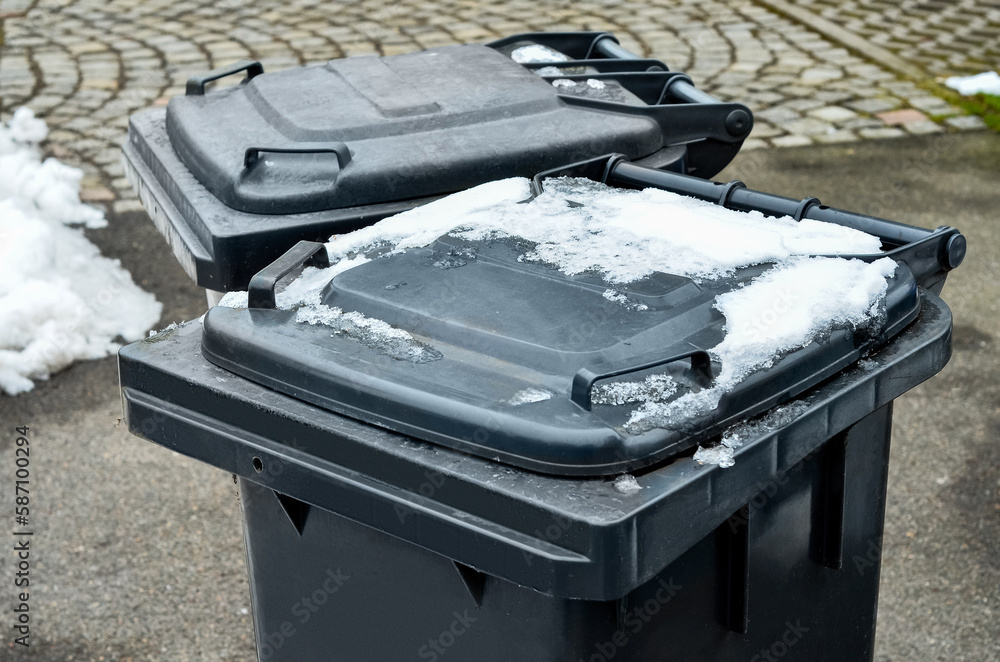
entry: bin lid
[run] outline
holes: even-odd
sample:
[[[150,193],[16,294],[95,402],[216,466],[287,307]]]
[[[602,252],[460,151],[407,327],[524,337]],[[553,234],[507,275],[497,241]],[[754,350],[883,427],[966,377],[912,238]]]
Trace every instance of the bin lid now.
[[[532,470],[567,475],[601,475],[635,469],[676,454],[720,432],[724,426],[767,409],[830,377],[900,330],[920,312],[917,285],[907,266],[894,263],[879,309],[866,326],[837,317],[813,341],[754,364],[748,374],[735,379],[725,372],[723,342],[730,331],[718,297],[746,289],[780,267],[771,262],[735,269],[723,277],[701,278],[658,270],[624,285],[592,271],[573,272],[527,257],[537,252],[538,244],[518,236],[491,235],[478,239],[454,230],[425,245],[399,250],[383,245],[344,260],[328,272],[312,272],[311,279],[335,273],[321,293],[321,304],[292,309],[215,307],[209,311],[204,322],[203,354],[212,362],[238,374],[327,409],[419,438]],[[572,191],[564,202],[571,208],[575,203]]]
[[[538,63],[519,63],[498,49],[476,44],[444,47],[387,57],[366,56],[338,59],[322,64],[263,74],[259,63],[245,62],[223,72],[189,81],[188,94],[170,99],[165,124],[173,149],[198,182],[229,208],[255,214],[298,214],[420,198],[459,190],[501,177],[522,176],[598,154],[620,152],[632,158],[653,157],[665,147],[711,137],[734,143],[733,154],[749,130],[749,112],[734,104],[675,104],[664,98],[671,82],[686,77],[653,60],[568,61],[560,72],[537,75]],[[243,84],[204,93],[205,80],[247,70]],[[733,111],[746,120],[735,130],[726,120]]]

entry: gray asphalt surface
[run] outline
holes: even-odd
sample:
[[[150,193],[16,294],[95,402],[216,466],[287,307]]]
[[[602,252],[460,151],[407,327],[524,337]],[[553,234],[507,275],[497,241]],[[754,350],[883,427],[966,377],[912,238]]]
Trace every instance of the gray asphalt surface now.
[[[876,660],[1000,660],[1000,531],[1000,402],[997,383],[1000,231],[996,222],[1000,199],[1000,137],[992,132],[747,152],[718,178],[741,177],[750,187],[795,197],[818,196],[827,204],[928,227],[946,224],[959,227],[969,239],[970,253],[964,265],[950,276],[943,295],[955,313],[954,357],[943,373],[896,401]],[[21,397],[0,396],[0,535],[12,528],[13,427],[30,425],[33,492],[32,648],[10,647],[9,613],[14,599],[12,553],[0,546],[0,660],[253,660],[253,641],[236,489],[229,475],[130,436],[117,422],[121,414],[114,358],[75,365]],[[204,296],[181,271],[150,222],[140,213],[113,216],[107,229],[87,233],[107,255],[120,258],[136,279],[166,304],[162,325],[198,316],[204,309]]]

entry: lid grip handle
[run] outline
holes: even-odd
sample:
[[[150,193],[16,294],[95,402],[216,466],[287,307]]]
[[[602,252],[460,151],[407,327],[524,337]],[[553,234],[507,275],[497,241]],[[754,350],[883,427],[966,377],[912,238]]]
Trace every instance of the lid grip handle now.
[[[571,400],[586,411],[591,410],[591,391],[593,386],[597,381],[634,372],[645,370],[684,359],[690,359],[692,369],[695,373],[700,383],[704,385],[710,384],[713,378],[711,366],[711,358],[705,350],[698,349],[672,356],[636,365],[623,366],[599,372],[595,372],[589,368],[581,368],[573,378]]]
[[[321,268],[330,267],[329,257],[324,243],[301,240],[279,258],[253,276],[248,287],[248,307],[262,309],[276,309],[275,291],[278,281],[294,270],[302,266],[315,266]]]
[[[205,95],[205,84],[246,70],[247,80],[264,73],[263,65],[258,61],[252,60],[242,60],[227,66],[212,70],[189,78],[186,84],[186,95]]]
[[[259,160],[260,152],[294,154],[332,153],[336,155],[340,168],[344,168],[351,161],[352,157],[351,152],[345,143],[337,142],[315,147],[281,148],[259,147],[250,147],[246,149],[244,156],[244,169],[249,168]]]

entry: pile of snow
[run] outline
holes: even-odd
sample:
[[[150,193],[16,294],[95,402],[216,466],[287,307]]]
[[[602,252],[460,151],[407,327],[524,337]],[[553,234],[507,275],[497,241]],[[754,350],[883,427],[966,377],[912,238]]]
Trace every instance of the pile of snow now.
[[[310,268],[277,297],[279,308],[304,307],[307,316],[330,314],[320,302],[322,289],[336,274],[368,261],[361,255],[374,248],[388,248],[384,255],[427,246],[445,234],[472,242],[515,236],[535,245],[518,259],[548,264],[568,274],[596,271],[610,284],[628,284],[658,271],[705,280],[732,276],[738,268],[770,262],[775,265],[747,285],[717,297],[715,305],[726,318],[726,337],[708,352],[722,367],[711,387],[674,397],[679,387],[667,376],[654,376],[640,382],[601,383],[592,390],[594,404],[635,405],[625,428],[635,435],[654,428],[673,428],[715,408],[723,395],[755,370],[770,366],[777,357],[812,342],[833,328],[861,329],[878,318],[896,262],[886,257],[871,263],[834,256],[880,252],[880,239],[853,229],[817,221],[767,217],[758,212],[740,212],[657,189],[638,191],[613,188],[590,180],[569,178],[547,180],[544,192],[529,203],[529,180],[516,178],[485,184],[403,213],[351,233],[332,237],[327,248],[333,266],[325,270]],[[621,292],[610,288],[604,296],[642,314]],[[226,295],[222,305],[246,306],[245,293]]]
[[[0,389],[11,395],[31,390],[34,379],[44,379],[77,360],[102,358],[118,350],[115,339],[138,340],[160,318],[161,306],[154,297],[138,288],[117,260],[105,259],[78,229],[66,227],[71,224],[95,228],[107,225],[102,212],[79,203],[79,187],[82,173],[51,158],[42,162],[38,144],[47,136],[47,126],[27,108],[20,108],[7,125],[0,124]]]
[[[945,85],[957,91],[963,95],[974,95],[980,93],[995,95],[1000,95],[1000,74],[994,71],[991,71],[972,76],[960,77],[950,77],[944,80]]]

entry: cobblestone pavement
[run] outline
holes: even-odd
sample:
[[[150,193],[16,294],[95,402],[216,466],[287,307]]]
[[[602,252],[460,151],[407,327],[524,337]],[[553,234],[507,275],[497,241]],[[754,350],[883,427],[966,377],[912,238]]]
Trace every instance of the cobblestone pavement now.
[[[1000,69],[1000,2],[977,0],[823,0],[793,0],[795,5],[806,9],[885,49],[917,65],[932,75],[945,76],[971,74]]]
[[[756,126],[744,149],[873,139],[982,127],[982,123],[908,80],[769,8],[772,3],[743,0],[654,0],[634,3],[605,0],[541,3],[530,0],[503,0],[487,3],[471,0],[382,0],[321,4],[307,0],[245,4],[236,0],[60,0],[0,0],[6,42],[0,54],[0,117],[6,118],[19,106],[28,105],[48,121],[52,129],[47,148],[54,156],[85,169],[84,198],[90,203],[111,205],[119,212],[139,209],[118,161],[129,114],[182,93],[188,76],[244,58],[259,59],[268,71],[358,54],[390,54],[456,43],[486,40],[522,31],[597,29],[613,31],[633,52],[662,59],[673,68],[689,72],[697,85],[721,98],[746,103],[755,112]],[[994,9],[976,14],[994,20]],[[826,12],[823,0],[807,0]],[[858,9],[877,2],[852,2]]]

